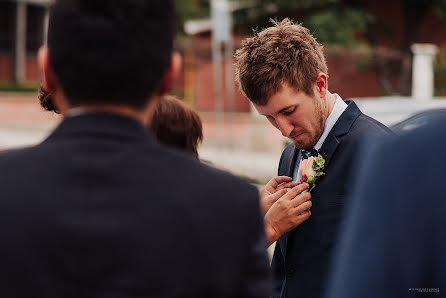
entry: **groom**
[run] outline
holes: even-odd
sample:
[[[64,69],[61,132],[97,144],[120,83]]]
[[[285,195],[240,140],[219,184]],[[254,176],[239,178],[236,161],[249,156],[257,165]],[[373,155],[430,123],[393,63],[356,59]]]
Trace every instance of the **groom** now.
[[[287,207],[293,210],[305,203],[302,197],[307,194],[296,195],[295,204],[289,204],[289,193],[277,200],[265,215],[265,224],[269,243],[277,239],[272,265],[274,276],[274,297],[321,297],[325,287],[325,281],[331,259],[330,256],[335,245],[339,224],[342,219],[342,210],[351,186],[350,175],[355,168],[354,159],[362,138],[389,134],[389,129],[375,120],[363,114],[352,100],[344,102],[340,96],[329,92],[327,68],[322,47],[312,36],[307,29],[286,19],[244,41],[236,54],[237,62],[237,78],[242,90],[260,114],[264,115],[285,137],[289,138],[292,142],[282,153],[278,171],[280,176],[291,176],[298,182],[302,177],[300,163],[307,154],[316,150],[325,159],[324,176],[320,177],[311,195],[312,208],[297,215],[287,211],[277,212]],[[290,230],[289,222],[294,222],[296,227]]]
[[[168,90],[179,68],[178,57],[172,55],[174,31],[174,0],[102,0],[56,0],[50,15],[47,48],[40,53],[46,85],[64,119],[51,135],[39,145],[0,155],[0,297],[268,297],[269,290],[268,261],[257,189],[230,175],[208,167],[189,157],[159,145],[150,136],[144,126],[150,119],[158,101]]]

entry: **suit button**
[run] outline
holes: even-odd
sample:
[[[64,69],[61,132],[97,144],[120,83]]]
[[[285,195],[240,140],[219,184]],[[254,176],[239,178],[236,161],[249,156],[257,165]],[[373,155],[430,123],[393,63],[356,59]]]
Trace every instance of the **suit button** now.
[[[287,275],[289,278],[293,276],[295,272],[295,269],[291,268],[289,270],[288,268]]]

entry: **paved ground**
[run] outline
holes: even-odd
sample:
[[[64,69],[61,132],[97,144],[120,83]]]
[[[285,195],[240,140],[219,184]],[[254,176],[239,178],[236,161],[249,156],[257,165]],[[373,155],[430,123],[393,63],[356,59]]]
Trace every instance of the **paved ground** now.
[[[0,149],[12,148],[34,144],[44,139],[54,126],[59,122],[60,116],[46,111],[42,110],[38,104],[37,98],[31,95],[27,94],[0,93]]]
[[[212,162],[215,166],[226,169],[234,173],[254,179],[261,183],[266,182],[277,173],[277,166],[285,140],[265,119],[253,113],[249,114],[234,114],[227,117],[224,122],[220,125],[213,113],[201,113],[204,125],[204,142],[199,151],[201,158]],[[39,106],[36,97],[32,94],[22,94],[0,93],[0,149],[5,149],[35,144],[43,140],[60,121],[60,116],[43,110]],[[441,107],[446,108],[446,99],[436,99],[428,103],[418,103],[408,98],[396,97],[389,97],[376,99],[362,99],[357,101],[362,111],[388,125],[404,119],[413,114],[422,110]]]

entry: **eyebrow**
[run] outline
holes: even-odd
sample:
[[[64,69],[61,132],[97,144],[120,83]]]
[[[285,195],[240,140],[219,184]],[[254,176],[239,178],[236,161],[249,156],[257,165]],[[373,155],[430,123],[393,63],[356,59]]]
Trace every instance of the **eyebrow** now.
[[[296,106],[294,104],[283,108],[277,112],[272,115],[270,115],[260,114],[266,117],[268,117],[279,114],[291,108],[292,107]]]

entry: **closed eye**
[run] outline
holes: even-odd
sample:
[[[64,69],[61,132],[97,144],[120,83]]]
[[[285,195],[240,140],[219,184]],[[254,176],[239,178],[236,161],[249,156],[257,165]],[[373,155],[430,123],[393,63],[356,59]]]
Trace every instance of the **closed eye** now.
[[[281,112],[282,114],[286,116],[290,115],[296,111],[296,107],[294,106],[295,107],[291,107],[291,108]]]

